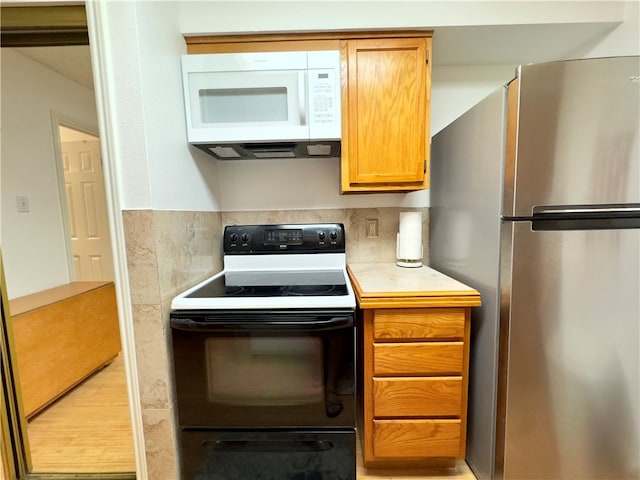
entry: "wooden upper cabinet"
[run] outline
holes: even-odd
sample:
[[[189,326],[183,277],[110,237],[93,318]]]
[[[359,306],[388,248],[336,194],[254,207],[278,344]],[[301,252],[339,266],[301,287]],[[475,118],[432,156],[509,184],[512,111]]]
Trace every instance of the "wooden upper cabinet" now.
[[[185,37],[188,54],[270,51],[341,49],[341,119],[342,125],[341,192],[397,192],[419,190],[428,188],[430,132],[429,116],[430,108],[432,32],[420,31],[362,32],[331,32],[296,34],[241,35]]]
[[[431,44],[431,37],[350,39],[341,42],[343,68],[342,77],[342,170],[341,188],[343,192],[390,191],[408,191],[428,188],[430,75],[429,55]]]

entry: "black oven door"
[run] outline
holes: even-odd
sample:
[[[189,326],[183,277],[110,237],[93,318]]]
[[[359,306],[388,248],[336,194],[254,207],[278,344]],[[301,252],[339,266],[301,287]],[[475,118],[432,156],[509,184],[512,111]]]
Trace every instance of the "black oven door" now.
[[[171,322],[178,413],[180,428],[296,429],[300,428],[329,429],[351,428],[355,427],[354,314],[352,309],[322,310],[252,311],[175,311],[171,313]]]

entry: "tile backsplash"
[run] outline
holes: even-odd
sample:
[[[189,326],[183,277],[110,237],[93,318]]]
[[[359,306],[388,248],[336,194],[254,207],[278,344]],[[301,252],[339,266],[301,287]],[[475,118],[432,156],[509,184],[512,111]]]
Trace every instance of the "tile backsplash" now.
[[[385,208],[264,211],[196,212],[145,210],[131,210],[123,212],[130,293],[133,315],[139,395],[144,427],[146,461],[150,480],[170,480],[179,477],[177,457],[177,443],[170,330],[168,324],[171,299],[177,294],[222,269],[222,235],[224,226],[232,224],[319,223],[341,223],[345,225],[348,263],[382,263],[395,261],[396,243],[400,212],[421,210],[423,214],[424,263],[428,263],[428,209]],[[375,237],[367,236],[367,220],[377,220],[379,234]]]
[[[388,208],[351,209],[299,210],[265,211],[253,212],[249,211],[227,212],[222,213],[222,226],[233,224],[309,223],[321,223],[330,222],[341,223],[345,225],[347,248],[347,262],[355,263],[370,262],[377,263],[394,262],[396,255],[396,235],[398,231],[400,211],[421,210],[423,214],[423,241],[425,252],[423,261],[428,264],[428,209],[404,209],[386,207]],[[376,219],[378,223],[378,237],[367,237],[367,219]]]

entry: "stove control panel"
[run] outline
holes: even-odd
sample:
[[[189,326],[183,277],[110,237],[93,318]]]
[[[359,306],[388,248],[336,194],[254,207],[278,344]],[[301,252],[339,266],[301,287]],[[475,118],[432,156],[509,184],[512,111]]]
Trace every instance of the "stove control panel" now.
[[[252,254],[285,253],[345,253],[345,238],[344,225],[339,223],[323,223],[321,224],[284,224],[262,225],[231,225],[224,228],[224,254]]]

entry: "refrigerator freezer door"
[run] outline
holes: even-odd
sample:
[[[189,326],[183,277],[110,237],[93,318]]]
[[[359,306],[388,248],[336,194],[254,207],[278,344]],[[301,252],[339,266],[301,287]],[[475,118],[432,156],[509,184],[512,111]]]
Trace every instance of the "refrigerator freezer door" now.
[[[502,320],[509,328],[508,372],[504,405],[504,449],[503,479],[637,479],[640,475],[640,300],[640,230],[532,231],[530,222],[505,223],[505,228],[513,227],[512,271],[509,303],[510,314]]]
[[[505,199],[504,216],[530,216],[534,206],[548,205],[617,204],[640,202],[639,134],[640,128],[640,56],[567,61],[525,66],[521,68],[519,78],[519,108],[515,174],[515,198]],[[513,180],[506,178],[506,184]]]

